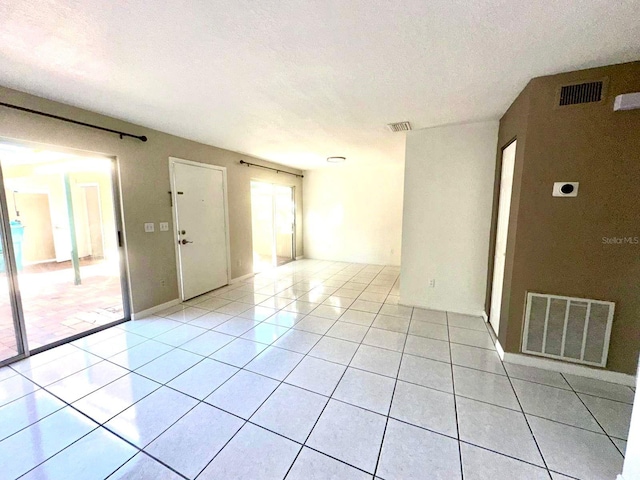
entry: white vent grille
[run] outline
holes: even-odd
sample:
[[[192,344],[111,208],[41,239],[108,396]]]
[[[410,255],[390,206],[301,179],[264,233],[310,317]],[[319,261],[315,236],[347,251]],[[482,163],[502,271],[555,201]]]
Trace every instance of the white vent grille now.
[[[410,123],[411,122],[405,121],[404,122],[400,122],[387,124],[387,127],[390,131],[394,132],[409,131],[412,129]]]
[[[615,303],[579,298],[534,293],[528,292],[527,300],[522,350],[525,353],[602,367],[606,366]]]

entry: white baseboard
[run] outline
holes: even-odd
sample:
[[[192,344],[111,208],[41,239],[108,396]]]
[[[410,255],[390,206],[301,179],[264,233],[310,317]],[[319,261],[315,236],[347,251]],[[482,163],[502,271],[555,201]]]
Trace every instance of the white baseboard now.
[[[234,284],[242,281],[254,276],[256,274],[252,273],[250,273],[245,275],[244,275],[230,280],[229,285]]]
[[[296,256],[295,259],[296,261],[304,259],[304,255],[300,255],[302,256]]]
[[[401,297],[398,303],[400,305],[419,308],[423,309],[443,312],[454,313],[465,315],[475,316],[484,318],[485,315],[483,311],[476,311],[457,309],[451,309],[435,308],[432,306],[428,306],[419,302],[411,301],[406,300]]]
[[[137,312],[133,312],[131,316],[132,320],[138,320],[143,318],[148,317],[158,312],[179,304],[181,303],[181,299],[174,299],[174,300],[152,307],[148,309]]]
[[[528,355],[505,352],[498,341],[496,344],[496,348],[501,358],[504,362],[534,367],[557,372],[581,376],[623,385],[633,387],[637,384],[635,376],[607,370],[602,370],[593,368],[586,366]]]
[[[485,322],[487,323],[489,322],[489,318],[486,312],[484,310],[481,315]]]

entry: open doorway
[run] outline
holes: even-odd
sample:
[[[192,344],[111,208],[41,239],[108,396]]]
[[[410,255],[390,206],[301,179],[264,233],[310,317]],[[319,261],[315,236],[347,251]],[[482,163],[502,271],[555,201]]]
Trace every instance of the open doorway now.
[[[87,156],[0,142],[0,196],[2,203],[3,250],[0,254],[0,270],[11,280],[0,285],[0,324],[8,333],[0,338],[0,361],[58,343],[129,316],[126,283],[118,233],[120,223],[116,189],[115,162],[114,158]],[[11,338],[14,330],[21,330],[19,342]]]
[[[268,183],[252,181],[251,186],[253,260],[253,272],[257,273],[273,267],[279,266],[292,261],[295,257],[295,218],[294,187]]]

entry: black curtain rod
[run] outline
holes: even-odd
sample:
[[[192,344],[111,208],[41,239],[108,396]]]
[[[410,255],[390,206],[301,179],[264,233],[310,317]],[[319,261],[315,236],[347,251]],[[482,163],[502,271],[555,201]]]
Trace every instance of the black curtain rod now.
[[[123,137],[129,137],[137,139],[143,142],[147,142],[147,137],[143,135],[140,136],[119,131],[78,121],[60,116],[47,113],[11,104],[0,102],[0,106],[14,109],[28,113],[34,114],[78,125],[92,128],[112,133],[118,134],[122,140]]]
[[[248,162],[244,161],[245,160],[240,160],[239,164],[244,164],[248,166],[253,166],[271,170],[275,171],[278,173],[283,173],[295,176],[296,177],[304,178],[304,175],[292,173],[290,172],[277,169],[261,165]]]

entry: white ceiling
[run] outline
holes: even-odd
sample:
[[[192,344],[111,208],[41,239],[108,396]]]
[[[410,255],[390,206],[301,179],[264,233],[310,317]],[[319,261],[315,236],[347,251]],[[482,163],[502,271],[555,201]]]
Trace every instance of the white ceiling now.
[[[386,132],[385,123],[407,120],[416,128],[499,117],[532,76],[640,59],[640,0],[343,0],[213,0],[205,1],[3,0],[0,4],[0,84],[206,143],[305,169],[327,166],[326,156],[346,156],[349,163],[403,162],[404,134]]]

